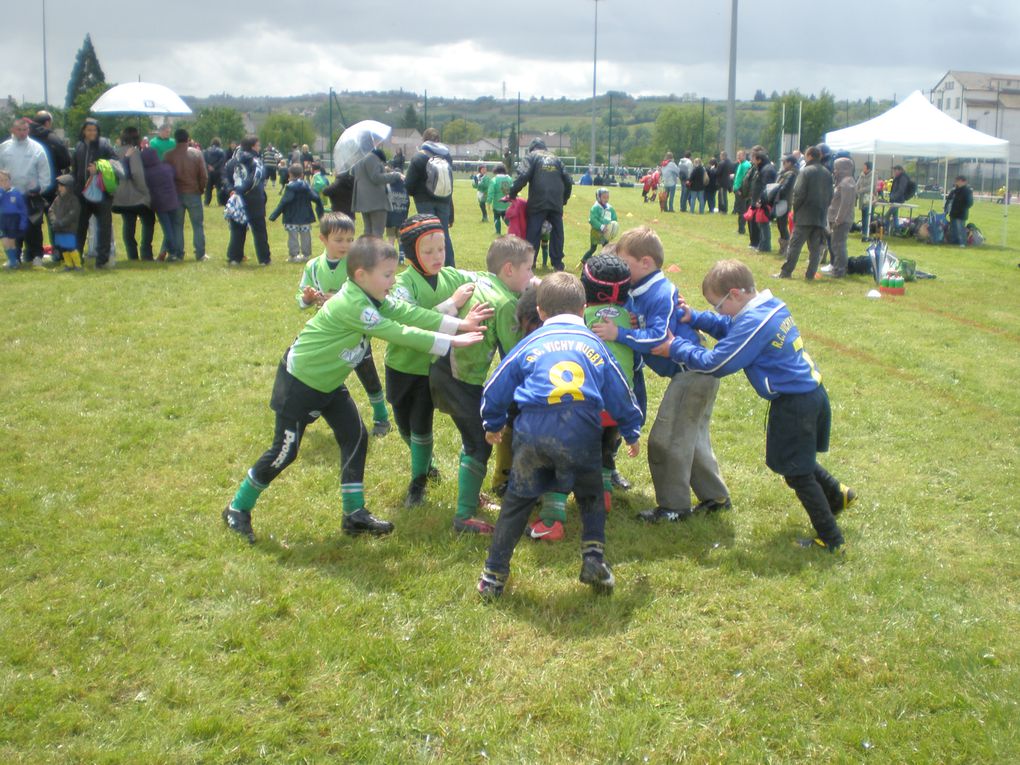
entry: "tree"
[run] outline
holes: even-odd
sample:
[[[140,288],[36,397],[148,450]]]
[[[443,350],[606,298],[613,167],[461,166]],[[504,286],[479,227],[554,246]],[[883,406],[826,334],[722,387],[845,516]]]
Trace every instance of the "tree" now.
[[[315,130],[310,120],[302,116],[286,114],[271,114],[259,130],[259,136],[261,143],[265,146],[271,143],[278,147],[289,147],[293,144],[313,144],[315,137]]]
[[[69,82],[64,106],[69,109],[74,105],[80,94],[93,88],[98,84],[105,82],[105,76],[99,62],[89,34],[86,34],[82,47],[78,50]]]
[[[416,111],[414,104],[409,104],[405,110],[399,126],[406,129],[415,129],[420,132],[424,130],[424,126]]]
[[[241,113],[235,109],[227,107],[211,107],[202,109],[195,120],[187,126],[192,138],[204,147],[209,145],[213,137],[218,137],[225,144],[232,140],[239,142],[244,136],[245,131],[243,119]]]
[[[765,93],[761,89],[757,89],[753,97],[753,101],[758,102],[767,100]]]
[[[442,136],[444,142],[448,144],[462,144],[471,143],[480,139],[483,134],[482,126],[478,123],[461,119],[453,119],[443,127]]]
[[[112,86],[104,82],[100,82],[78,94],[74,103],[66,112],[65,126],[67,137],[73,148],[85,119],[89,117],[92,104]],[[137,126],[142,136],[154,132],[153,122],[147,117],[139,115],[93,115],[99,123],[101,134],[116,143],[120,133],[127,126]]]

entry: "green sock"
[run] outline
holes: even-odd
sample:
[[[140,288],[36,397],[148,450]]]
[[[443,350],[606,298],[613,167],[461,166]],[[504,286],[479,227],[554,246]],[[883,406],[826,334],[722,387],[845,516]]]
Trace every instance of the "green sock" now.
[[[342,508],[344,515],[357,511],[365,506],[364,493],[364,484],[360,483],[341,483]]]
[[[463,519],[472,518],[476,513],[479,500],[479,495],[486,473],[486,465],[461,452],[458,474],[458,491],[456,517]]]
[[[385,402],[384,395],[381,391],[373,394],[369,394],[368,398],[373,410],[373,421],[378,422],[384,422],[388,421],[388,411]]]
[[[433,437],[431,433],[425,434],[420,434],[412,433],[410,437],[411,465],[411,470],[412,478],[426,475],[431,464],[433,448]]]
[[[239,487],[230,505],[232,509],[247,513],[251,513],[257,501],[259,496],[267,487],[260,484],[252,478],[250,470]]]
[[[602,468],[602,478],[603,488],[605,492],[612,492],[612,487],[611,476],[612,472],[609,468]]]
[[[548,492],[543,495],[539,517],[545,524],[551,526],[554,522],[559,521],[565,524],[566,520],[565,507],[567,499],[567,494],[556,492]]]

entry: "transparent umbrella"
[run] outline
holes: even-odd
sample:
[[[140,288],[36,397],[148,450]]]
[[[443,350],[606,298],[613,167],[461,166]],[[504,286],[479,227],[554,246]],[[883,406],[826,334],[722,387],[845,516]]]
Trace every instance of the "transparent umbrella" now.
[[[193,112],[178,95],[165,86],[153,83],[137,82],[130,82],[112,87],[96,100],[90,109],[92,114],[152,115],[189,115]]]
[[[333,151],[334,171],[340,173],[350,171],[370,153],[390,136],[393,128],[382,123],[371,120],[365,120],[350,126],[340,136],[336,143]]]

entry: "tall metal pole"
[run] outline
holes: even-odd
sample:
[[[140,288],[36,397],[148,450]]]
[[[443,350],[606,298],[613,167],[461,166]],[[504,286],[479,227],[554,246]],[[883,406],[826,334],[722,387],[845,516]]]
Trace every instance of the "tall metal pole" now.
[[[44,105],[49,106],[48,93],[48,75],[47,52],[46,8],[46,2],[43,0],[42,5],[42,21],[43,43],[43,63],[44,97]]]
[[[736,71],[737,31],[738,11],[738,0],[732,0],[731,13],[730,48],[728,90],[726,113],[725,147],[728,157],[735,157],[735,105]]]
[[[609,138],[608,143],[607,161],[609,168],[607,175],[612,176],[613,174],[612,147],[612,130],[613,108],[613,100],[612,91],[609,94],[609,130],[608,134]]]
[[[596,94],[597,72],[597,42],[598,20],[598,4],[599,0],[594,0],[595,4],[594,27],[593,60],[593,79],[592,102],[591,133],[590,160],[589,171],[594,174],[595,158],[596,136]]]

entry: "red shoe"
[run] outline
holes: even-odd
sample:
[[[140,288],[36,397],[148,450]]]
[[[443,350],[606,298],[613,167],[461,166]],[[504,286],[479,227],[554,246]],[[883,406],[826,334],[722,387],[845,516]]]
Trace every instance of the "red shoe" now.
[[[455,517],[453,520],[453,525],[454,531],[490,535],[494,533],[494,526],[486,521],[474,517],[466,519]]]
[[[562,522],[558,521],[554,521],[551,525],[547,525],[543,520],[539,520],[527,528],[527,532],[530,538],[537,540],[547,541],[551,542],[564,540],[565,535],[565,530]]]

